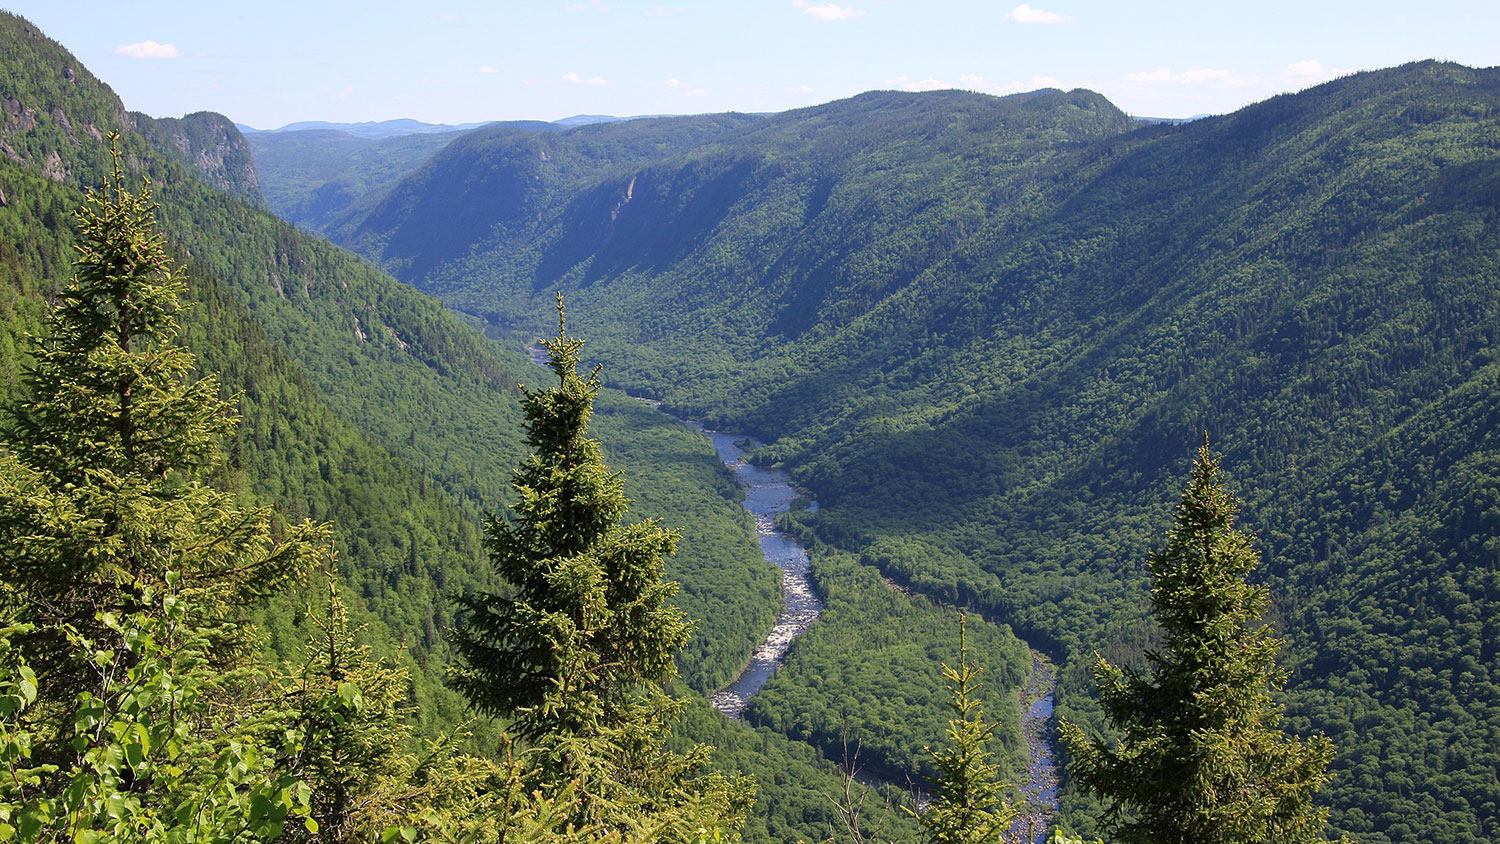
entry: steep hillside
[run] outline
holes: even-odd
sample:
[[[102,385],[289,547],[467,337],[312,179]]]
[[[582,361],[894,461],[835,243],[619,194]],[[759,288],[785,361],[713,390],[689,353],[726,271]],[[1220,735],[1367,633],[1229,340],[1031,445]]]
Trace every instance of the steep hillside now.
[[[250,147],[229,118],[210,112],[198,112],[179,118],[154,118],[138,113],[131,114],[136,130],[159,152],[194,170],[214,187],[250,205],[261,208],[266,208]]]
[[[1137,129],[1103,99],[1083,91],[998,99],[969,94],[876,94],[782,115],[645,163],[631,160],[567,182],[540,168],[490,192],[507,202],[466,206],[462,223],[438,215],[451,178],[441,156],[390,193],[447,240],[422,252],[412,217],[369,215],[348,241],[462,309],[513,325],[556,287],[570,292],[619,384],[774,442],[762,457],[787,463],[824,506],[795,519],[802,529],[926,595],[981,608],[1063,662],[1063,709],[1089,720],[1087,664],[1094,649],[1128,661],[1155,638],[1144,612],[1143,555],[1165,527],[1194,445],[1210,432],[1259,535],[1293,674],[1287,706],[1299,731],[1327,730],[1340,748],[1330,798],[1336,826],[1367,842],[1491,840],[1500,816],[1500,647],[1497,643],[1495,429],[1500,281],[1500,72],[1428,62],[1338,80],[1217,118]],[[513,172],[517,156],[498,155],[493,166]]]
[[[473,249],[494,238],[507,245],[530,239],[539,219],[547,219],[571,186],[701,143],[723,133],[757,122],[759,118],[739,114],[681,118],[655,118],[591,125],[561,132],[543,133],[504,125],[466,133],[393,189],[367,213],[336,222],[328,231],[338,240],[405,272],[404,278],[424,278],[433,267],[464,258]]]

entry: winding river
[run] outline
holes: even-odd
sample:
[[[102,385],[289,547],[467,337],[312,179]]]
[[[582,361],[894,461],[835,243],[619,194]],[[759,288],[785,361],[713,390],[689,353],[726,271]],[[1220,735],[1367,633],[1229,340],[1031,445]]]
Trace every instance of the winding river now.
[[[761,444],[737,434],[707,430],[697,423],[685,422],[710,437],[716,452],[745,491],[743,505],[754,516],[759,544],[767,561],[782,571],[785,604],[782,614],[735,681],[709,696],[714,706],[731,718],[740,718],[748,701],[778,669],[792,641],[816,621],[824,607],[809,578],[809,555],[796,539],[776,529],[775,516],[788,511],[798,494],[785,471],[749,464],[747,446],[752,450]],[[1022,731],[1028,751],[1028,778],[1021,790],[1023,809],[1012,831],[1038,844],[1045,841],[1058,801],[1058,772],[1052,742],[1056,673],[1052,664],[1033,650],[1031,679],[1020,693],[1022,708]]]
[[[766,560],[779,568],[782,573],[784,607],[771,630],[754,651],[747,665],[733,682],[709,696],[713,705],[731,718],[740,718],[748,701],[780,666],[791,642],[817,620],[825,606],[810,582],[808,554],[796,539],[774,527],[776,515],[787,512],[798,494],[785,471],[749,464],[747,451],[740,442],[755,448],[761,444],[734,434],[706,430],[700,425],[688,423],[706,434],[711,440],[718,455],[745,491],[743,505],[754,517],[758,542]]]
[[[793,640],[817,621],[825,606],[811,583],[808,553],[795,538],[775,528],[776,515],[787,512],[799,494],[786,471],[751,464],[747,456],[761,443],[739,434],[709,430],[699,424],[662,413],[709,436],[717,455],[746,493],[742,504],[754,517],[758,542],[766,560],[782,571],[784,607],[772,628],[755,650],[746,666],[733,682],[709,696],[712,704],[730,718],[740,719],[748,702],[780,666]],[[1021,692],[1022,730],[1028,750],[1028,780],[1021,789],[1024,809],[1013,830],[1039,844],[1044,841],[1058,800],[1058,771],[1052,745],[1055,668],[1037,653],[1032,653],[1032,678]],[[546,355],[533,346],[530,350],[534,362],[544,364]]]

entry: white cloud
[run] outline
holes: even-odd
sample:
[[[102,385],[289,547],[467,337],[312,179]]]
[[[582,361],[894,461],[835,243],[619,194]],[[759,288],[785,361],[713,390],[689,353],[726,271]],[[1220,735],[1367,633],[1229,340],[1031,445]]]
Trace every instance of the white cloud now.
[[[934,78],[920,79],[912,79],[907,73],[885,81],[888,86],[900,90],[915,92],[950,89],[954,87],[952,83]]]
[[[812,93],[815,91],[811,86],[803,84],[805,85],[798,85],[787,90],[792,93]]]
[[[585,78],[575,72],[570,72],[561,76],[561,80],[569,84],[576,84],[601,85],[610,84],[606,78],[600,76],[596,76]]]
[[[695,88],[686,92],[684,96],[695,97],[700,97],[707,96],[709,92],[703,88]]]
[[[1283,70],[1284,75],[1291,77],[1320,77],[1325,76],[1327,72],[1320,62],[1313,60],[1302,60],[1289,65]]]
[[[581,84],[582,80],[581,76],[575,72],[570,72],[561,77],[562,81],[572,84]]]
[[[113,55],[136,59],[165,59],[178,58],[183,54],[172,44],[164,44],[149,40],[136,43],[120,45],[115,48]]]
[[[840,6],[835,3],[812,4],[804,0],[792,0],[791,5],[806,14],[824,22],[830,22],[853,19],[864,15],[865,10],[851,6]]]
[[[692,87],[688,83],[676,78],[670,78],[665,81],[665,83],[668,87],[676,89],[683,89]]]
[[[477,72],[481,74],[494,74],[499,72],[495,67],[487,65],[483,65],[477,68]]]
[[[652,17],[666,17],[686,14],[686,9],[681,7],[666,8],[668,7],[657,6],[643,11],[644,15]]]
[[[1061,14],[1032,7],[1027,4],[1021,4],[1005,15],[1005,19],[1018,24],[1063,24],[1075,22],[1074,18]]]

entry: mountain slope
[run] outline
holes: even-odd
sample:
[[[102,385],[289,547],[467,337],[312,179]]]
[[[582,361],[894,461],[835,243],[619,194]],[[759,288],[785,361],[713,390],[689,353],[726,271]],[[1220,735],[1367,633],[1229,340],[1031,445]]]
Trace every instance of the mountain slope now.
[[[1336,826],[1369,841],[1487,841],[1499,815],[1500,652],[1490,620],[1500,616],[1491,500],[1500,266],[1500,71],[1428,62],[1354,76],[1193,123],[1137,128],[1095,94],[1046,92],[1023,98],[878,93],[780,116],[660,157],[566,180],[546,171],[511,203],[453,229],[442,216],[444,164],[394,187],[388,201],[423,208],[422,229],[452,234],[440,248],[422,252],[407,219],[369,215],[348,241],[458,307],[502,325],[524,325],[553,288],[567,290],[619,383],[689,413],[775,441],[761,456],[787,463],[824,506],[794,519],[811,537],[857,554],[899,583],[1012,624],[1063,662],[1063,709],[1091,720],[1087,667],[1092,650],[1129,662],[1157,635],[1144,612],[1144,554],[1167,522],[1193,448],[1210,431],[1261,542],[1292,674],[1288,711],[1298,731],[1328,730],[1340,748],[1330,794]]]

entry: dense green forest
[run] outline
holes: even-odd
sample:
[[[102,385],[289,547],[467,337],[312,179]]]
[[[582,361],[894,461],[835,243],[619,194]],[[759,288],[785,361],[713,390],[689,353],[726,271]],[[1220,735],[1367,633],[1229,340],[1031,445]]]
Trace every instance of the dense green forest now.
[[[214,373],[242,419],[210,477],[242,500],[276,505],[276,523],[331,520],[351,626],[362,644],[403,671],[396,700],[419,741],[474,718],[468,704],[441,681],[450,657],[446,631],[454,622],[453,595],[496,585],[482,549],[482,519],[508,503],[510,471],[523,453],[518,384],[538,381],[542,374],[522,354],[502,351],[440,306],[338,248],[309,237],[239,198],[256,183],[243,142],[217,114],[164,121],[127,113],[110,90],[56,44],[18,18],[3,16],[3,96],[12,106],[0,118],[0,138],[15,155],[0,159],[0,313],[0,400],[13,405],[47,306],[71,276],[82,188],[100,183],[108,160],[106,133],[118,130],[127,174],[154,184],[162,230],[190,280],[180,340],[195,354],[199,373]],[[679,658],[684,693],[715,688],[735,675],[778,607],[777,573],[761,561],[737,491],[704,439],[619,393],[604,393],[597,427],[611,465],[625,470],[634,517],[663,517],[683,527],[683,540],[667,571],[682,587],[673,600],[698,626]],[[843,789],[834,767],[776,733],[752,730],[697,704],[684,717],[684,732],[720,745],[720,765],[761,775],[760,799],[745,826],[746,841],[845,836],[825,796]],[[298,659],[319,615],[307,593],[276,595],[254,613],[270,659]],[[906,829],[907,820],[873,797],[868,812],[891,829]],[[472,721],[473,747],[488,748],[501,724]]]
[[[1243,523],[1260,537],[1275,624],[1287,636],[1288,720],[1302,734],[1322,729],[1334,740],[1331,825],[1371,842],[1491,840],[1500,811],[1495,569],[1496,337],[1500,243],[1494,199],[1500,186],[1500,71],[1428,62],[1349,76],[1215,118],[1142,126],[1090,91],[1041,91],[1002,99],[964,92],[876,92],[697,134],[707,117],[635,121],[545,135],[476,135],[454,142],[329,233],[419,287],[503,330],[535,331],[555,290],[565,291],[618,386],[770,442],[760,459],[784,463],[824,506],[795,516],[793,527],[935,601],[973,607],[1051,655],[1062,667],[1061,710],[1080,723],[1101,725],[1087,670],[1094,650],[1129,665],[1160,637],[1147,618],[1142,554],[1159,538],[1185,456],[1208,429],[1245,504]],[[789,730],[822,687],[808,680],[773,717]],[[1064,790],[1067,821],[1087,829],[1091,805]]]

